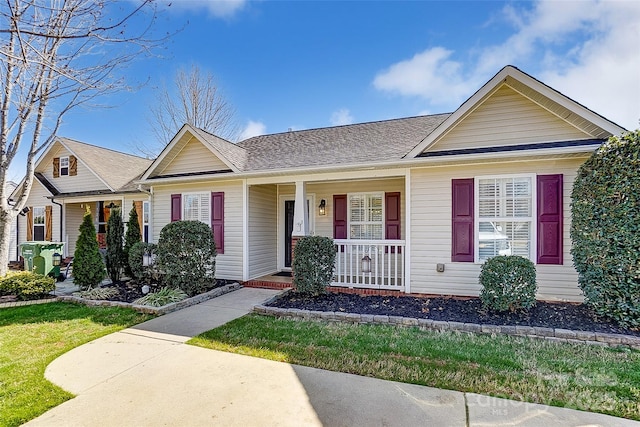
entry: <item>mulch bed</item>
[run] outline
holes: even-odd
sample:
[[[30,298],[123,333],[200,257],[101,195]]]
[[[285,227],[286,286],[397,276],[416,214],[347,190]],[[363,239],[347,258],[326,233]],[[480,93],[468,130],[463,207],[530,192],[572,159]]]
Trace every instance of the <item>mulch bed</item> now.
[[[478,298],[465,299],[445,297],[426,298],[406,296],[364,296],[352,294],[330,293],[317,297],[305,297],[294,292],[290,292],[273,302],[271,306],[283,308],[294,308],[315,311],[328,311],[363,314],[388,315],[417,318],[426,318],[439,321],[452,321],[466,323],[501,325],[514,325],[569,329],[573,330],[623,334],[640,336],[640,330],[629,330],[618,327],[616,324],[597,318],[589,308],[582,304],[538,302],[535,307],[524,313],[493,313],[484,311]]]
[[[132,280],[130,281],[113,282],[102,287],[114,287],[120,292],[116,295],[108,300],[112,301],[117,301],[131,303],[144,295],[141,290],[141,288],[144,283],[139,283]],[[233,283],[238,282],[224,279],[217,279],[216,284],[208,288],[207,291]],[[155,291],[153,287],[151,291]]]

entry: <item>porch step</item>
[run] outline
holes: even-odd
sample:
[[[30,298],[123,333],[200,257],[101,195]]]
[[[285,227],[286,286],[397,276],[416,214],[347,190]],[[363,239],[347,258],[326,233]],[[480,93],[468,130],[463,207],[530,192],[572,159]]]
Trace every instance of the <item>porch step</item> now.
[[[256,288],[275,289],[279,290],[282,289],[292,288],[293,286],[291,282],[280,282],[265,280],[249,280],[251,281],[244,282],[242,286],[246,287]]]

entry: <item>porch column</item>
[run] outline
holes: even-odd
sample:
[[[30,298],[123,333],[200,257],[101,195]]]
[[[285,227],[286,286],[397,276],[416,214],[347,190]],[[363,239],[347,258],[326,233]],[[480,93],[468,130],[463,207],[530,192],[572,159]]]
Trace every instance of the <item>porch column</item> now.
[[[291,242],[292,277],[296,274],[293,270],[294,253],[295,247],[299,239],[309,234],[309,225],[307,222],[307,217],[306,212],[307,208],[306,185],[304,181],[296,181],[296,189],[294,210],[293,227]]]

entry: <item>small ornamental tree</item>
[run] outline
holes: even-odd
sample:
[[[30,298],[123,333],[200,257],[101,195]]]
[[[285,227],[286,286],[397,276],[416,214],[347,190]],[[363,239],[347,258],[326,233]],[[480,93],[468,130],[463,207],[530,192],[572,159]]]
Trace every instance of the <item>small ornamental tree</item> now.
[[[124,239],[124,226],[120,209],[118,208],[112,208],[107,224],[107,229],[106,240],[107,244],[106,261],[107,271],[112,282],[116,282],[120,280],[123,268],[127,265],[127,259],[125,255],[123,247]]]
[[[204,292],[215,285],[215,267],[216,247],[211,228],[207,225],[199,221],[177,221],[168,224],[162,229],[156,251],[157,257],[157,269],[163,276],[163,285],[173,288],[179,288],[191,296]]]
[[[573,261],[578,274],[579,285],[584,293],[586,303],[600,316],[614,320],[624,327],[640,328],[640,129],[610,138],[580,167],[573,186],[571,207],[572,217],[571,232]]]
[[[99,250],[99,246],[96,237],[96,232],[90,211],[88,209],[83,218],[83,221],[79,229],[80,233],[76,244],[76,248],[74,253],[73,268],[74,283],[84,289],[89,289],[99,284],[104,277],[104,265]]]
[[[297,291],[304,294],[308,294],[316,296],[325,293],[327,288],[333,279],[334,268],[336,253],[333,240],[327,237],[317,236],[307,236],[298,240],[294,249],[292,268],[293,272],[293,281]]]
[[[129,260],[130,251],[133,246],[134,245],[142,240],[141,232],[138,220],[138,214],[134,203],[129,215],[127,226],[127,230],[125,235],[124,252],[125,260]],[[125,262],[125,274],[129,277],[134,277],[129,262]]]

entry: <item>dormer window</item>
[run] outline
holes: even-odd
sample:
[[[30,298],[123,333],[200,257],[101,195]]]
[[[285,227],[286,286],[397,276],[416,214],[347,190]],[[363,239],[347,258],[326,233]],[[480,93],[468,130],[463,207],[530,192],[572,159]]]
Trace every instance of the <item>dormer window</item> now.
[[[59,168],[60,173],[59,171],[60,176],[68,176],[69,174],[69,157],[60,157]]]

